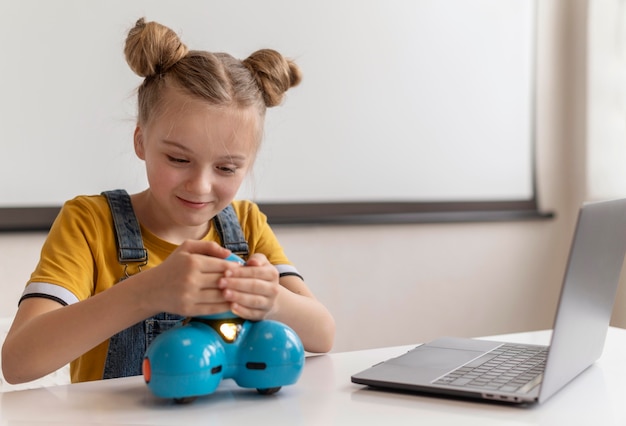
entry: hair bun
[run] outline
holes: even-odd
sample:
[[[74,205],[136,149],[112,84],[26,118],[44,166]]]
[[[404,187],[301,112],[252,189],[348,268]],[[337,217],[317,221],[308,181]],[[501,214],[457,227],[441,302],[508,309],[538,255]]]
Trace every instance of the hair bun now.
[[[140,18],[129,32],[126,40],[124,52],[126,60],[132,70],[138,75],[142,77],[148,77],[157,75],[165,72],[187,54],[188,49],[181,41],[177,34],[169,28],[158,23],[154,22],[145,22],[145,18]]]
[[[267,49],[262,49],[255,52],[242,62],[250,70],[262,92],[264,101],[267,107],[271,107],[279,105],[283,100],[285,92],[290,88],[299,84],[302,78],[300,68],[292,61],[285,58],[275,50]]]

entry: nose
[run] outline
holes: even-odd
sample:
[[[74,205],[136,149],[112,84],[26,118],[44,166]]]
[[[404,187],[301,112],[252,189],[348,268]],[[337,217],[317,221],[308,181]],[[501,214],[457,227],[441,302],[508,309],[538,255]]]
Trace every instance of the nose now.
[[[196,194],[207,194],[211,192],[213,184],[213,174],[211,168],[197,168],[192,171],[188,177],[186,182],[185,189],[191,193]]]

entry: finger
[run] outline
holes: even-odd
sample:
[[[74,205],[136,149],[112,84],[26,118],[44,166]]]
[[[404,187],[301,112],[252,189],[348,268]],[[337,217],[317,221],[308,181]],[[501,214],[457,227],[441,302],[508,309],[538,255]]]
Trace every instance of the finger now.
[[[225,294],[230,295],[229,291],[238,294],[257,295],[266,298],[273,298],[278,292],[277,285],[269,281],[256,278],[222,277],[218,283],[218,287],[226,292]],[[231,296],[227,296],[227,300],[234,300]]]
[[[272,283],[278,283],[279,277],[277,269],[272,265],[268,263],[261,266],[257,266],[246,262],[246,266],[238,268],[229,268],[229,270],[224,273],[224,278],[233,278],[257,280],[266,281]]]
[[[204,254],[193,253],[189,256],[193,258],[193,262],[190,264],[190,268],[194,268],[204,274],[219,274],[219,276],[213,276],[208,279],[216,281],[228,271],[234,270],[243,266],[241,265],[224,259],[220,257],[209,256]],[[232,275],[229,271],[228,275]]]
[[[230,310],[236,315],[242,318],[250,320],[262,320],[267,316],[268,312],[267,310],[259,310],[250,308],[237,303],[232,303],[230,306]]]
[[[256,254],[251,255],[247,261],[246,260],[246,265],[249,266],[261,266],[269,264],[269,262],[265,255],[258,253],[254,253]]]
[[[187,240],[180,246],[189,252],[195,254],[199,254],[223,259],[230,255],[231,251],[221,246],[215,242],[211,241],[207,241]]]

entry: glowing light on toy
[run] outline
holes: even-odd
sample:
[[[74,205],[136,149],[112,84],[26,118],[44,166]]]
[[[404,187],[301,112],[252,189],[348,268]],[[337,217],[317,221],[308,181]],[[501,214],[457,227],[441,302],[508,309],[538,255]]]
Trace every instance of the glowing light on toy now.
[[[226,341],[231,342],[235,340],[239,331],[240,327],[238,324],[232,323],[222,323],[219,328],[219,330],[222,335]]]

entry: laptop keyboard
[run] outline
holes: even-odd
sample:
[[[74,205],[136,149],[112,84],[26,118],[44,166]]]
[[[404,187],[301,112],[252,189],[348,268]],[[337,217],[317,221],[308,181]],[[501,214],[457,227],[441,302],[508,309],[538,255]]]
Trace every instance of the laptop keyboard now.
[[[548,351],[547,347],[530,346],[510,344],[504,344],[499,347],[463,366],[437,379],[434,383],[443,385],[474,388],[491,391],[514,392],[526,393],[532,389],[541,382]]]

